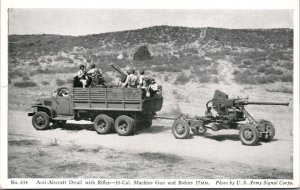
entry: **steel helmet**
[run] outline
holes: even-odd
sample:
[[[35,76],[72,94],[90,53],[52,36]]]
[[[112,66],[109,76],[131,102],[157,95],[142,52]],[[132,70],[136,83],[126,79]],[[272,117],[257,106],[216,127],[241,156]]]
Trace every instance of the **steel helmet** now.
[[[80,70],[82,68],[80,67],[85,67],[84,64],[80,64],[79,67]]]

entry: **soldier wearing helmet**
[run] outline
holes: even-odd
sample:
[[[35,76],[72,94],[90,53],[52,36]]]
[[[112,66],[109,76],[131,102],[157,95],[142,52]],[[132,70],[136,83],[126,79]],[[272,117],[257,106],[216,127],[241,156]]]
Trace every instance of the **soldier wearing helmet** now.
[[[96,66],[93,62],[90,66],[91,68],[87,73],[90,77],[91,75],[92,81],[92,86],[106,85],[105,82],[104,78],[102,76],[102,72],[100,68],[96,68]]]
[[[99,71],[102,76],[102,72],[100,68],[96,68],[96,66],[93,62],[90,66],[92,68],[86,73],[91,74],[92,74],[96,72],[97,71]]]
[[[123,83],[122,88],[126,88],[124,87],[131,88],[136,88],[138,84],[137,77],[135,74],[135,71],[132,67],[129,72],[130,73],[127,77],[125,82]]]

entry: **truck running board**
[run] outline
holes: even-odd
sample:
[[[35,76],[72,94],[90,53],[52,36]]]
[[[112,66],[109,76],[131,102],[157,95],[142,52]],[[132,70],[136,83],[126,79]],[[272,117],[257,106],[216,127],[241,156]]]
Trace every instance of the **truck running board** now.
[[[70,120],[74,119],[74,116],[63,115],[59,115],[56,117],[51,119],[54,120]]]

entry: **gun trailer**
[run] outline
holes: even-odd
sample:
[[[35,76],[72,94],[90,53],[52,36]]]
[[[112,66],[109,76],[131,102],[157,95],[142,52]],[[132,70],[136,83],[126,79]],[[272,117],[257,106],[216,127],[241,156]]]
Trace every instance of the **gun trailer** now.
[[[288,106],[289,103],[261,102],[254,102],[248,101],[248,98],[233,98],[229,99],[227,94],[219,90],[216,90],[213,98],[207,102],[206,107],[205,116],[197,116],[193,118],[182,114],[175,120],[172,126],[172,131],[175,138],[182,139],[188,138],[190,130],[196,135],[203,135],[209,129],[216,131],[223,129],[239,129],[239,137],[242,143],[246,145],[254,145],[261,141],[269,142],[273,140],[276,131],[274,126],[271,122],[262,119],[258,120],[251,116],[249,112],[245,108],[246,105],[279,105]],[[212,108],[216,113],[217,114],[212,114]]]

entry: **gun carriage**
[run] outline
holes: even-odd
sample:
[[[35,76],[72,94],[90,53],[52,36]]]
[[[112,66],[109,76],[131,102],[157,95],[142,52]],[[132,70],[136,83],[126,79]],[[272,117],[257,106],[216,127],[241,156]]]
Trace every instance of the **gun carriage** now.
[[[209,129],[216,131],[223,129],[239,129],[239,137],[243,144],[248,145],[253,145],[257,144],[260,140],[268,142],[274,138],[276,131],[274,125],[270,121],[264,120],[258,120],[252,117],[245,107],[247,105],[281,105],[288,106],[289,103],[260,102],[254,102],[248,101],[248,98],[243,98],[229,99],[227,94],[218,90],[216,90],[213,98],[207,102],[206,107],[205,116],[197,116],[193,118],[183,114],[176,118],[172,126],[172,131],[175,138],[181,139],[188,138],[190,130],[197,135],[203,135]],[[216,112],[215,116],[212,112],[212,108]],[[167,119],[173,119],[171,118],[164,118]]]

